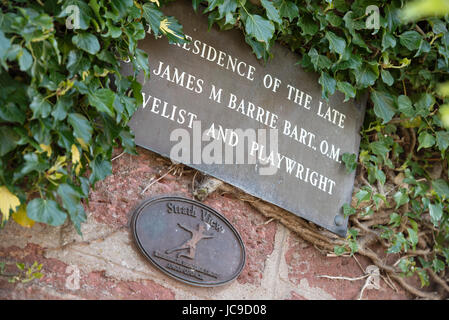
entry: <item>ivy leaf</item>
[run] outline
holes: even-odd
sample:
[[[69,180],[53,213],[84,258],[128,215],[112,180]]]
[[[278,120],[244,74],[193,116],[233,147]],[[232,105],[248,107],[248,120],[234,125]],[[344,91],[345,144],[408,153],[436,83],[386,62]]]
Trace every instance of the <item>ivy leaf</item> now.
[[[354,87],[348,82],[344,81],[337,81],[337,89],[345,94],[345,97],[344,102],[348,101],[350,98],[354,98],[356,95],[356,91]]]
[[[357,202],[357,207],[361,202],[365,201],[369,201],[371,198],[371,191],[369,190],[361,189],[360,191],[355,194],[355,198],[356,197],[358,201]]]
[[[408,240],[409,240],[412,247],[413,247],[413,251],[415,249],[416,245],[417,244],[419,239],[418,238],[418,233],[414,230],[410,228],[407,228],[408,236]]]
[[[89,103],[93,106],[100,112],[104,112],[108,114],[109,116],[114,117],[114,106],[115,94],[112,90],[104,88],[97,90],[93,92],[89,92],[88,95]]]
[[[414,31],[407,31],[405,32],[399,36],[400,42],[401,45],[405,46],[408,50],[413,51],[418,49],[420,45],[422,38],[422,37],[418,32]]]
[[[133,134],[125,129],[121,131],[119,135],[119,136],[121,140],[123,148],[124,147],[126,152],[132,154],[137,154],[135,150],[135,147],[134,138]]]
[[[322,97],[326,99],[328,99],[329,94],[332,95],[335,93],[336,85],[337,83],[335,79],[330,76],[327,72],[321,72],[321,75],[318,82],[322,85]]]
[[[449,186],[447,182],[445,180],[441,179],[437,179],[432,181],[432,186],[436,193],[443,199],[449,199]]]
[[[64,207],[69,213],[70,218],[74,225],[79,235],[81,235],[81,223],[86,221],[86,215],[83,207],[80,202],[82,196],[81,192],[77,191],[75,187],[67,183],[64,183],[59,185],[57,192],[61,199]]]
[[[209,2],[208,6],[204,12],[210,12],[215,9],[218,5],[222,3],[225,0],[210,0],[207,2]]]
[[[89,178],[90,183],[93,185],[98,181],[105,179],[106,177],[112,173],[112,169],[111,162],[105,159],[104,159],[102,155],[99,155],[95,157],[95,159],[91,162],[92,172],[92,173]]]
[[[111,0],[110,2],[112,6],[116,11],[118,14],[119,19],[121,19],[125,16],[127,11],[129,7],[133,6],[133,1],[131,0]]]
[[[390,150],[390,148],[382,141],[375,141],[371,143],[370,142],[369,146],[372,152],[377,155],[381,157],[385,161],[387,155]]]
[[[435,19],[431,19],[430,22],[432,26],[432,30],[435,34],[436,35],[440,34],[444,34],[448,32],[446,25],[442,20],[433,18]]]
[[[430,52],[431,48],[430,44],[426,41],[423,38],[420,42],[420,44],[418,50],[414,56],[414,57],[418,57],[419,56],[423,53],[427,53]]]
[[[92,34],[82,32],[72,37],[72,43],[79,48],[93,55],[99,52],[100,50],[100,45],[98,40],[96,36]]]
[[[258,15],[249,15],[246,19],[245,25],[245,29],[248,34],[252,36],[259,41],[263,42],[267,45],[272,37],[275,30],[274,26],[271,21],[265,19]]]
[[[393,198],[396,203],[396,205],[395,209],[397,209],[401,206],[409,202],[410,199],[409,198],[408,194],[405,189],[402,189],[394,194]]]
[[[355,74],[356,82],[359,87],[363,89],[368,87],[374,85],[374,84],[378,77],[378,73],[377,75],[376,70],[372,65],[364,63],[361,67],[354,72]]]
[[[68,115],[68,120],[69,124],[73,127],[75,137],[80,138],[86,142],[86,144],[90,142],[93,130],[89,122],[82,114],[76,113],[72,113]]]
[[[389,204],[385,196],[381,194],[374,194],[373,196],[373,200],[375,204],[376,208],[376,210],[378,210],[380,206],[381,202],[382,201],[388,208]]]
[[[332,63],[330,59],[323,55],[320,55],[316,49],[312,48],[308,53],[309,58],[310,57],[312,64],[313,64],[316,71],[324,69],[327,69],[331,67]]]
[[[345,253],[346,250],[344,246],[336,246],[338,245],[334,246],[334,253],[338,256],[339,256]]]
[[[426,270],[421,268],[417,268],[417,272],[418,276],[420,279],[421,283],[421,287],[428,286],[430,284],[429,280],[429,276]]]
[[[20,174],[25,175],[33,171],[41,172],[47,168],[47,164],[35,153],[28,153],[23,156],[25,163],[21,169]]]
[[[438,224],[441,219],[443,215],[443,209],[441,203],[437,203],[435,204],[429,204],[429,211],[431,218],[431,220],[434,225],[434,226],[438,226]]]
[[[435,98],[430,94],[426,93],[420,95],[418,100],[415,104],[416,110],[417,110],[417,114],[415,115],[420,115],[424,117],[426,117],[430,112],[431,107],[435,104]]]
[[[268,18],[273,21],[279,24],[283,23],[282,22],[278,9],[275,8],[271,0],[261,0],[261,3],[264,8],[265,8],[267,15]],[[234,0],[225,0],[225,2],[228,1],[236,1]],[[235,11],[235,7],[234,10],[232,11]]]
[[[23,124],[26,118],[26,116],[20,108],[15,104],[10,102],[5,104],[0,104],[0,119],[5,121],[8,122],[14,123],[14,122],[18,123]]]
[[[20,201],[17,196],[10,192],[6,186],[0,186],[0,212],[2,215],[2,222],[6,221],[8,220],[10,215],[10,211],[15,212],[16,212],[18,206],[20,206]]]
[[[398,98],[398,110],[406,116],[408,117],[412,117],[414,115],[414,111],[411,100],[407,96],[403,95],[400,95]]]
[[[33,60],[33,59],[31,55],[27,49],[23,48],[22,48],[18,55],[19,59],[18,59],[20,70],[25,72],[26,71],[32,66]]]
[[[342,156],[342,161],[345,163],[346,171],[349,173],[355,170],[357,166],[357,158],[356,154],[344,153]]]
[[[259,42],[251,37],[247,35],[246,34],[245,39],[246,43],[250,45],[254,54],[255,54],[258,59],[264,59],[264,61],[267,61],[269,55],[264,46],[263,43]]]
[[[30,201],[27,206],[27,214],[29,218],[35,221],[45,223],[54,226],[58,226],[62,225],[65,221],[67,217],[66,213],[62,211],[57,203],[54,200],[37,198]]]
[[[275,4],[279,9],[280,16],[283,18],[288,18],[291,23],[295,18],[299,16],[299,10],[297,6],[294,2],[286,0],[277,0]]]
[[[381,91],[376,91],[374,90],[371,94],[371,98],[373,102],[374,106],[374,112],[379,118],[383,119],[383,123],[387,123],[391,120],[395,113],[394,99],[389,93]]]
[[[396,234],[395,235],[393,242],[391,246],[387,251],[387,253],[399,253],[406,244],[406,240],[402,232],[400,232]],[[405,250],[406,252],[406,249]]]
[[[67,116],[67,114],[68,110],[72,107],[73,103],[73,98],[71,97],[63,96],[58,99],[55,105],[55,107],[51,114],[55,119],[60,121],[64,120]]]
[[[385,184],[386,180],[386,176],[383,170],[379,168],[376,167],[374,173],[374,177],[383,185]]]
[[[144,51],[140,49],[137,48],[135,53],[135,61],[138,67],[139,68],[144,71],[145,76],[148,78],[150,77],[150,69],[148,59],[148,54]]]
[[[346,41],[342,38],[338,36],[334,33],[328,30],[325,34],[326,39],[328,39],[329,43],[329,49],[334,52],[339,53],[337,54],[343,55],[344,52],[346,47]]]
[[[351,250],[350,256],[353,256],[358,250],[358,245],[357,241],[353,240],[349,240],[351,241],[348,241],[348,245]]]
[[[314,35],[318,32],[319,28],[319,26],[316,21],[314,21],[312,17],[309,15],[302,15],[298,20],[297,26],[298,25],[303,30],[302,35]]]
[[[151,3],[146,3],[142,6],[143,14],[143,15],[145,19],[149,24],[151,29],[155,36],[155,37],[159,36],[160,32],[159,26],[163,18],[163,13],[157,8],[155,4]]]
[[[392,86],[394,82],[394,79],[391,74],[388,70],[382,69],[381,72],[381,77],[383,82],[389,86]]]
[[[392,228],[398,227],[401,223],[401,216],[398,214],[394,212],[390,214],[390,219],[389,224],[390,224]]]
[[[436,133],[436,143],[440,151],[443,152],[449,147],[449,131],[439,131],[437,132]]]
[[[382,38],[382,51],[386,51],[389,47],[394,48],[396,45],[396,39],[390,32],[386,31],[385,31]]]
[[[86,71],[90,68],[91,64],[89,60],[85,57],[84,56],[82,51],[76,50],[71,50],[69,53],[66,67],[69,72],[70,72],[70,76],[77,74],[81,75],[84,71]]]
[[[329,11],[326,15],[326,20],[334,27],[339,27],[342,23],[343,21],[344,20],[332,11]]]
[[[15,149],[20,138],[15,132],[13,129],[7,126],[0,126],[0,157],[3,156],[14,149]]]
[[[201,0],[193,0],[192,3],[193,8],[195,12],[197,12],[199,5],[200,7]]]
[[[219,19],[221,19],[229,14],[232,16],[234,15],[232,14],[236,11],[238,4],[237,0],[223,0],[223,2],[222,3],[218,5]]]
[[[166,36],[169,41],[169,43],[183,43],[187,42],[184,35],[182,25],[178,23],[178,21],[173,17],[165,17],[160,23],[159,27],[161,32]]]
[[[343,213],[345,218],[349,217],[348,216],[356,214],[356,212],[357,212],[355,208],[351,207],[349,204],[345,203],[342,208],[343,208]]]
[[[49,102],[40,95],[35,95],[32,100],[30,107],[33,112],[33,119],[36,119],[40,117],[43,118],[47,118],[50,113],[52,109],[52,108]]]
[[[33,227],[33,226],[35,223],[35,221],[34,221],[27,216],[26,204],[19,207],[19,208],[12,216],[15,222],[22,226],[22,227],[29,228]]]
[[[424,131],[419,134],[418,139],[419,144],[418,151],[422,148],[428,148],[432,147],[435,143],[435,137],[431,134],[426,131]]]
[[[3,62],[6,60],[6,55],[11,45],[10,39],[6,38],[5,35],[1,29],[0,31],[0,61]]]
[[[432,267],[435,272],[438,273],[444,270],[445,268],[445,263],[442,261],[436,258],[432,261]]]

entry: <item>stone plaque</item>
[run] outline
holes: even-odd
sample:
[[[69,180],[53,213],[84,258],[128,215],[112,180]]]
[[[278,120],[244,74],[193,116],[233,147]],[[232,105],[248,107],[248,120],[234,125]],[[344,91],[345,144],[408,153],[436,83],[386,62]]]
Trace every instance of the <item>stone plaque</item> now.
[[[150,79],[144,82],[142,73],[140,80],[143,85],[143,104],[136,112],[130,123],[138,145],[205,172],[237,187],[250,194],[274,204],[343,236],[347,233],[347,221],[342,214],[342,205],[351,201],[355,172],[348,174],[341,159],[343,153],[358,153],[360,139],[359,132],[363,120],[365,102],[350,100],[344,103],[344,95],[338,92],[330,97],[328,102],[322,98],[318,74],[303,71],[297,64],[300,57],[279,44],[275,44],[272,50],[274,58],[265,64],[256,58],[240,30],[220,31],[213,26],[208,32],[207,16],[195,13],[188,2],[178,1],[164,9],[165,14],[175,16],[183,26],[190,43],[183,45],[169,44],[166,38],[155,39],[150,35],[138,46],[148,53],[152,73]],[[124,73],[130,72],[130,65],[124,65]]]
[[[181,197],[160,197],[144,201],[136,210],[133,215],[131,225],[136,243],[142,252],[154,265],[167,274],[177,279],[190,284],[200,286],[215,286],[222,285],[236,278],[243,269],[245,262],[245,249],[240,236],[226,218],[213,209],[199,202]]]

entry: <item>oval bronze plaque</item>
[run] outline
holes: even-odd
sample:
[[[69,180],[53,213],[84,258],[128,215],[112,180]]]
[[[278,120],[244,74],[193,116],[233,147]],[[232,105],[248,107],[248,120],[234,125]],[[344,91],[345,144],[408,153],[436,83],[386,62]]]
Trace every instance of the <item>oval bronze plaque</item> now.
[[[226,218],[212,208],[193,200],[180,197],[158,197],[144,201],[135,211],[132,218],[131,225],[136,243],[142,252],[154,265],[167,274],[181,281],[198,286],[216,286],[224,284],[236,278],[243,269],[245,262],[245,249],[240,236],[233,226],[228,222]]]

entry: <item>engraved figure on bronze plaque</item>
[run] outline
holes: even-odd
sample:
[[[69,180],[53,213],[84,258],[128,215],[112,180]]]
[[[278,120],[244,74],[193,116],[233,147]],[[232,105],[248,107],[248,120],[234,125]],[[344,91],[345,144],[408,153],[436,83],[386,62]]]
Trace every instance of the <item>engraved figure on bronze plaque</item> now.
[[[179,246],[169,250],[166,250],[166,253],[169,254],[175,252],[175,251],[188,250],[188,254],[180,253],[177,254],[177,258],[181,257],[185,257],[194,260],[196,252],[196,247],[198,242],[204,239],[210,239],[215,237],[213,236],[204,234],[205,228],[203,224],[197,224],[197,230],[191,229],[178,223],[178,226],[192,234],[191,235],[191,238],[187,240]]]
[[[179,280],[193,285],[210,287],[224,284],[236,278],[243,269],[245,262],[245,250],[243,242],[237,231],[224,216],[212,208],[194,200],[172,196],[159,196],[142,202],[140,206],[135,209],[131,222],[134,238],[138,247],[144,255],[155,266],[167,274]]]

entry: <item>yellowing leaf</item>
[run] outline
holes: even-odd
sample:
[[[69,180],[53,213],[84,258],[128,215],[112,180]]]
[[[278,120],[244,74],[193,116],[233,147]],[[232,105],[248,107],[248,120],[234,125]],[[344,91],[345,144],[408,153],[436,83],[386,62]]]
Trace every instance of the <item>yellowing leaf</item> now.
[[[2,220],[3,222],[8,220],[9,219],[10,211],[16,212],[16,208],[20,205],[20,200],[13,194],[8,190],[6,186],[1,186],[0,189],[0,211],[2,214]]]
[[[47,171],[48,176],[49,175],[55,172],[59,169],[65,165],[66,160],[66,156],[58,156],[58,157],[55,164]]]
[[[81,138],[77,138],[78,144],[79,142],[83,150],[87,151],[89,150],[88,146],[85,141]]]
[[[93,74],[97,77],[104,77],[108,75],[111,71],[107,69],[103,69],[102,73],[93,72],[95,73]]]
[[[157,6],[160,6],[160,4],[158,0],[151,0],[149,1],[157,4]]]
[[[74,143],[71,148],[72,156],[72,163],[74,164],[75,168],[75,174],[79,176],[79,172],[82,167],[82,165],[80,161],[80,153],[76,145]]]
[[[15,222],[24,227],[31,228],[35,223],[35,221],[31,219],[27,216],[26,207],[26,205],[23,205],[19,207],[19,208],[12,216]]]
[[[61,179],[64,175],[60,173],[56,172],[46,177],[49,179],[52,180],[57,180]]]
[[[72,144],[71,150],[72,154],[72,163],[75,164],[80,162],[80,153],[78,149],[75,144]]]
[[[80,163],[78,163],[75,167],[75,173],[78,177],[81,167],[82,169],[82,164]]]
[[[58,86],[57,93],[58,96],[64,95],[65,93],[73,87],[74,83],[74,82],[69,79],[65,80],[67,81],[61,81]]]
[[[52,153],[52,149],[51,146],[48,146],[44,144],[41,144],[39,145],[42,150],[47,153],[47,156],[50,157]]]
[[[170,34],[180,39],[184,39],[178,35],[172,30],[169,28],[170,24],[170,23],[167,18],[164,18],[160,23],[160,30],[165,34],[169,33]]]

